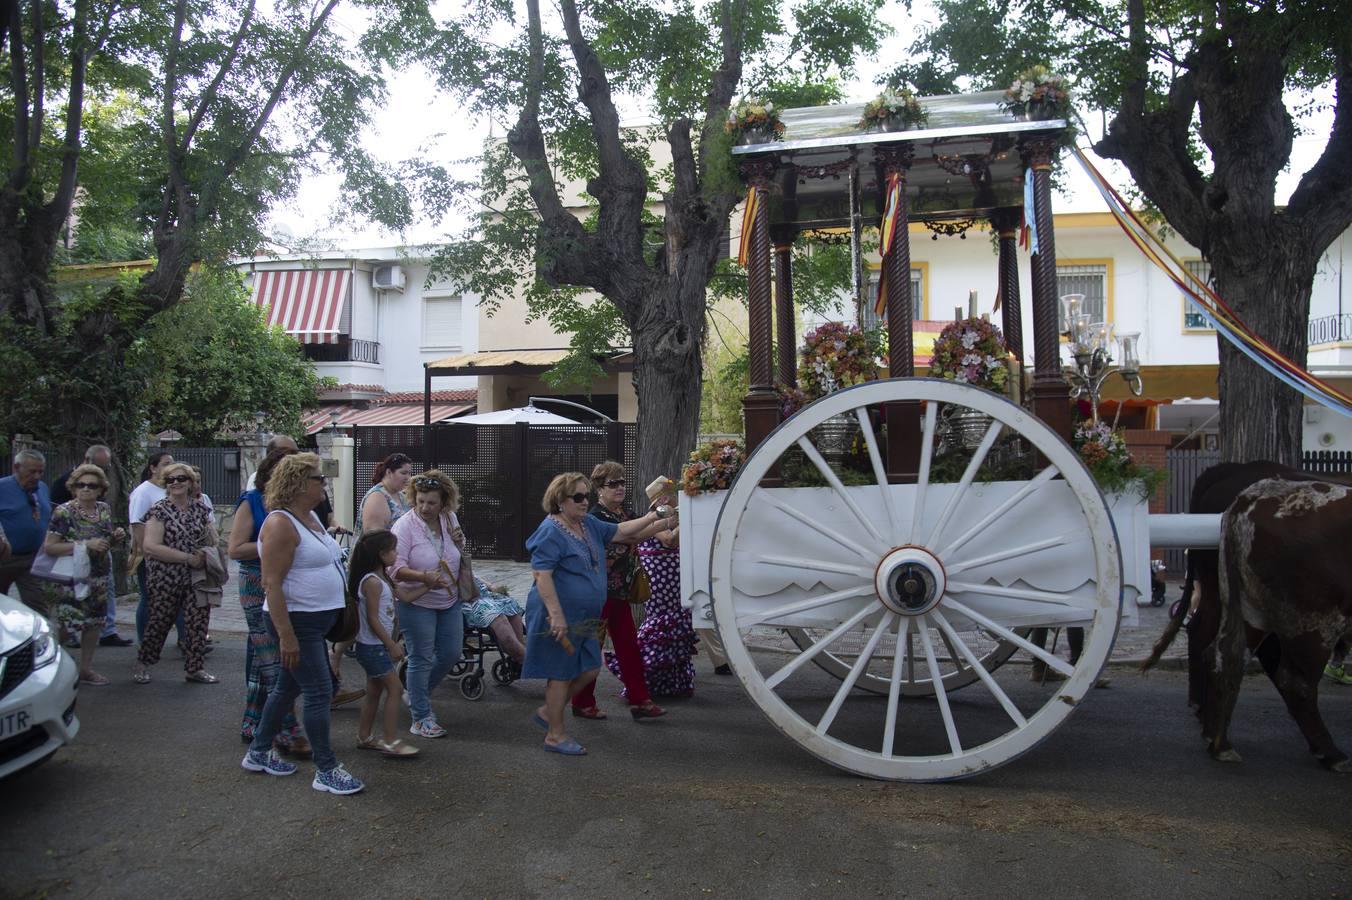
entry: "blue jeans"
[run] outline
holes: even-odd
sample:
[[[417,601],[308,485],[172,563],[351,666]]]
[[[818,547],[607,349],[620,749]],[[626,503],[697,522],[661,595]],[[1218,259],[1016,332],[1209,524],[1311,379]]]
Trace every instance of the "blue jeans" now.
[[[399,618],[408,650],[408,661],[406,680],[412,718],[416,722],[431,717],[430,694],[462,656],[464,633],[463,615],[459,603],[447,609],[436,610],[408,604],[400,607]]]
[[[115,577],[110,577],[108,581],[107,596],[107,609],[104,626],[102,631],[100,637],[107,637],[116,634],[116,623],[115,619],[116,603],[116,596]]]
[[[299,662],[293,670],[282,667],[276,686],[268,695],[261,719],[249,749],[265,754],[284,727],[284,721],[293,708],[297,697],[303,696],[302,721],[313,750],[313,759],[319,771],[327,771],[338,765],[330,740],[330,706],[333,695],[332,678],[328,660],[326,634],[336,621],[341,611],[336,609],[322,612],[290,612],[290,619],[299,647]],[[271,617],[264,614],[264,621],[269,634],[279,639]]]
[[[145,564],[143,560],[137,567],[138,585],[140,599],[136,611],[135,622],[138,645],[144,642],[144,634],[148,618],[148,596],[146,584],[146,571]],[[186,647],[184,614],[181,608],[175,620],[175,627],[179,645]],[[109,608],[111,616],[112,604]]]

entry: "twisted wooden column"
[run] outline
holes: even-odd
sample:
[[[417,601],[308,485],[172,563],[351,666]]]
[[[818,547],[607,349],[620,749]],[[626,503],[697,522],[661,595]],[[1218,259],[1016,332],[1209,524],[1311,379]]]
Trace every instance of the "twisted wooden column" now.
[[[913,325],[914,300],[912,296],[910,271],[909,222],[906,189],[909,168],[913,159],[913,150],[909,144],[896,147],[881,147],[876,152],[884,201],[887,202],[887,184],[891,175],[899,176],[901,187],[895,229],[889,251],[881,261],[886,283],[889,377],[910,377],[914,375]],[[920,405],[913,401],[886,404],[883,413],[887,426],[887,444],[886,465],[889,481],[911,483],[917,481],[921,450],[919,438]]]
[[[1001,295],[1002,329],[1007,345],[1021,365],[1025,360],[1023,346],[1020,287],[1017,248],[1017,230],[1021,221],[1017,210],[999,209],[992,214],[991,223],[997,233],[999,246],[998,280]]]
[[[786,229],[774,235],[775,341],[777,368],[777,383],[786,387],[796,387],[797,355],[793,295],[792,268],[792,231]]]
[[[757,193],[756,211],[750,225],[751,231],[747,265],[748,281],[749,345],[749,391],[743,400],[747,451],[754,449],[779,423],[779,406],[774,387],[772,351],[771,248],[768,201],[770,184],[775,165],[773,160],[757,160],[743,164],[742,175]]]
[[[1050,169],[1058,145],[1055,137],[1037,137],[1025,144],[1025,161],[1033,172],[1034,214],[1037,229],[1038,251],[1033,268],[1033,320],[1035,367],[1032,394],[1034,413],[1058,433],[1069,439],[1072,427],[1069,387],[1062,373],[1059,339],[1059,307],[1054,228],[1051,201]]]

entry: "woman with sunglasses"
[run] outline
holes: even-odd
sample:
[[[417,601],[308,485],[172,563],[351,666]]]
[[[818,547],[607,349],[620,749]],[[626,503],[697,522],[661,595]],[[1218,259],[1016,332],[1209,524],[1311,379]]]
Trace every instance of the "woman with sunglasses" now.
[[[673,526],[675,520],[664,518],[665,507],[619,524],[588,515],[590,484],[582,473],[570,472],[554,477],[546,491],[541,504],[548,515],[527,542],[535,581],[528,596],[526,612],[527,651],[522,677],[547,679],[545,702],[533,715],[534,724],[545,729],[544,750],[576,757],[588,751],[565,732],[563,712],[570,699],[594,682],[601,664],[602,615],[607,593],[606,547],[612,542],[636,543]]]
[[[80,683],[92,686],[105,686],[110,681],[91,667],[106,613],[108,589],[111,577],[111,545],[125,538],[123,529],[113,526],[110,506],[102,500],[108,488],[107,477],[99,466],[87,463],[76,467],[67,479],[66,487],[75,498],[53,509],[44,545],[45,552],[53,556],[73,555],[77,543],[84,543],[90,562],[90,578],[80,585],[52,585],[57,620],[68,634],[80,634]]]
[[[435,469],[412,478],[405,492],[413,511],[401,517],[391,530],[398,540],[393,576],[395,581],[429,588],[418,599],[399,603],[397,615],[408,649],[406,680],[409,706],[413,722],[409,732],[425,738],[439,738],[447,735],[431,709],[430,694],[462,657],[464,621],[457,584],[461,568],[464,539],[456,513],[459,501],[459,488],[449,476]]]
[[[615,539],[606,547],[607,583],[606,598],[601,617],[614,648],[614,655],[607,654],[605,661],[608,668],[624,685],[623,695],[628,702],[632,719],[656,718],[665,714],[665,710],[653,702],[649,694],[630,601],[631,591],[640,568],[633,544]],[[606,522],[618,525],[633,518],[633,514],[625,507],[627,485],[623,467],[617,462],[607,460],[594,466],[590,481],[596,487],[597,503],[590,508],[590,514]],[[591,719],[606,719],[606,714],[596,705],[594,681],[581,689],[572,699],[573,716]]]
[[[191,572],[206,565],[204,547],[216,546],[212,514],[199,495],[196,475],[192,466],[176,462],[161,467],[158,474],[168,495],[149,507],[144,523],[148,608],[147,624],[132,677],[135,682],[146,685],[151,680],[150,667],[158,662],[168,632],[181,612],[185,625],[184,667],[186,681],[214,685],[220,679],[204,670],[210,608],[196,605]]]

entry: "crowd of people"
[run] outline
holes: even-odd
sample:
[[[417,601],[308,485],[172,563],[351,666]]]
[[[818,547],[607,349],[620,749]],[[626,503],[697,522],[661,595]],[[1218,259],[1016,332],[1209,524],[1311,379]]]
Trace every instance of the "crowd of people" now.
[[[222,680],[207,670],[210,614],[226,578],[227,558],[238,563],[238,597],[247,624],[240,737],[247,745],[243,769],[283,776],[297,772],[296,756],[313,758],[315,790],[351,794],[365,786],[339,762],[330,733],[330,710],[341,703],[363,699],[354,746],[392,758],[415,757],[420,749],[402,735],[402,714],[408,710],[408,734],[426,740],[448,735],[431,703],[435,690],[462,661],[467,628],[491,636],[518,677],[545,681],[544,702],[529,718],[544,731],[543,750],[574,756],[588,752],[567,730],[564,712],[583,719],[607,718],[596,697],[596,679],[604,664],[621,681],[629,712],[635,722],[667,714],[654,698],[692,695],[697,637],[680,602],[675,497],[669,480],[650,487],[643,513],[632,510],[624,468],[615,461],[554,477],[542,499],[543,520],[527,542],[534,580],[524,604],[474,574],[461,521],[459,488],[449,475],[436,469],[413,475],[414,460],[397,452],[381,462],[355,513],[355,542],[349,555],[338,540],[320,458],[280,434],[274,438],[237,503],[226,542],[217,534],[211,498],[202,492],[201,473],[163,451],[152,452],[128,498],[129,530],[118,526],[108,501],[112,452],[100,444],[47,488],[43,455],[28,449],[15,455],[13,475],[0,480],[0,593],[15,587],[24,603],[58,623],[69,647],[78,647],[80,683],[101,688],[112,681],[93,667],[97,647],[131,645],[115,629],[114,548],[121,543],[140,590],[132,682],[149,684],[171,629],[176,629],[187,682],[214,685]],[[367,677],[363,687],[344,687],[339,680],[342,657],[350,650]],[[50,560],[76,556],[75,576],[52,578]]]

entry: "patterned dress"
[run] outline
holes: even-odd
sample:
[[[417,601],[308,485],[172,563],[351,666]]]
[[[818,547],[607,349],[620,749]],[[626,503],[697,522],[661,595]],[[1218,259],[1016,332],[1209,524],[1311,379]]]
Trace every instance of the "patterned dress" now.
[[[649,577],[651,593],[647,605],[647,614],[638,631],[638,639],[650,692],[657,696],[688,696],[693,693],[695,672],[692,661],[698,640],[692,626],[691,611],[682,607],[679,566],[679,550],[663,546],[655,537],[642,543],[638,549],[638,557]]]
[[[502,615],[510,616],[521,614],[525,608],[509,595],[492,591],[483,580],[475,576],[474,581],[479,591],[479,598],[471,604],[461,604],[466,626],[481,629],[489,628],[493,620]]]
[[[111,577],[110,556],[108,552],[96,553],[89,552],[90,570],[87,593],[72,586],[52,584],[48,587],[49,601],[61,625],[69,631],[77,632],[85,628],[103,625],[106,614],[108,589]],[[49,533],[66,542],[76,542],[100,539],[111,541],[114,528],[109,505],[98,500],[94,517],[89,519],[79,509],[78,501],[72,500],[58,506],[53,510],[49,525]]]
[[[389,494],[385,489],[383,484],[377,483],[370,488],[363,497],[357,509],[354,539],[360,539],[363,530],[362,515],[366,503],[369,499],[373,499],[373,495],[378,495],[383,498],[387,505],[390,517],[388,528],[392,529],[395,523],[406,513],[410,510],[403,497]]]

